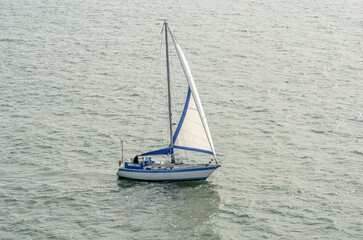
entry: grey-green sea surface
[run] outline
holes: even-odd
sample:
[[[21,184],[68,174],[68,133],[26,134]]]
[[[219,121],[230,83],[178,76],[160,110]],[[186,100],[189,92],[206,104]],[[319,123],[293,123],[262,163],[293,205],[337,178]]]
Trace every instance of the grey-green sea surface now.
[[[70,1],[0,0],[0,239],[363,239],[363,70],[363,2],[359,0],[344,1],[282,0],[271,1],[251,0],[118,1]],[[218,157],[222,165],[206,182],[149,183],[118,180],[115,175],[120,157],[120,138],[125,140],[125,158],[167,145],[166,87],[161,28],[165,17],[184,51],[192,71],[205,110]],[[173,96],[181,95],[173,104],[183,102],[185,80],[174,52],[172,56]],[[185,156],[191,162],[198,159],[189,151]],[[176,105],[175,122],[180,111]],[[209,155],[201,158],[201,162],[209,160]]]

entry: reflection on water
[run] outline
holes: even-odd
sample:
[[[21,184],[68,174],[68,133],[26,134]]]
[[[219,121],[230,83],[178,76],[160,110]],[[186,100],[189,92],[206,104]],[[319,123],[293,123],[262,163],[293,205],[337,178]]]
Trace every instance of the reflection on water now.
[[[214,227],[213,217],[218,211],[220,201],[220,197],[217,188],[217,186],[207,181],[168,182],[162,182],[158,183],[150,182],[141,182],[124,179],[119,179],[117,183],[123,198],[128,208],[134,211],[139,211],[141,206],[146,214],[150,217],[148,224],[154,228],[159,228],[164,232],[178,236],[185,236],[185,238],[195,238],[202,236],[209,239],[219,239]],[[138,222],[138,217],[135,213],[131,222]],[[157,215],[157,219],[153,218]]]

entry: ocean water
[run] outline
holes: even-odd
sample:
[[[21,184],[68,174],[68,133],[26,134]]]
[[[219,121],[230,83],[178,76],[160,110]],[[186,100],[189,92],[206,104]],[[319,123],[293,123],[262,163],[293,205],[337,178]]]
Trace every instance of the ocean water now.
[[[68,1],[0,0],[0,239],[363,239],[363,4],[361,0],[341,1],[284,0],[168,1]],[[219,161],[223,164],[206,182],[151,183],[117,180],[116,175],[120,153],[120,139],[126,140],[124,157],[129,158],[140,152],[154,149],[167,141],[165,110],[165,70],[161,34],[163,19],[167,19],[189,62],[207,117]],[[177,58],[172,54],[173,95],[182,95],[174,101],[175,105],[183,101],[184,84]],[[187,153],[187,158],[194,162],[193,153]]]

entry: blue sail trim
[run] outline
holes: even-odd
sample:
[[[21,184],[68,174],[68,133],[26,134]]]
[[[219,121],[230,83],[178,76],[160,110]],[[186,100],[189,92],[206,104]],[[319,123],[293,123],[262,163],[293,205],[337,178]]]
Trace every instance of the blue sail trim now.
[[[172,148],[168,147],[167,148],[163,148],[158,150],[148,152],[140,154],[140,156],[158,155],[162,155],[173,154],[174,152]]]
[[[191,94],[191,90],[192,89],[188,88],[187,96],[183,111],[181,116],[176,130],[173,137],[173,142],[174,144],[176,140],[178,136],[184,121],[188,108],[190,100]],[[141,154],[140,156],[157,155],[161,155],[174,154],[174,149],[170,147],[170,144],[169,147]],[[180,146],[176,146],[174,145],[174,148],[204,153],[214,155],[213,152],[206,150],[194,148]]]
[[[192,89],[188,88],[188,91],[186,100],[182,114],[180,118],[179,123],[173,137],[173,142],[174,144],[177,138],[184,121],[188,108],[191,94],[191,90]]]
[[[144,153],[140,154],[140,156],[160,155],[174,154],[174,149],[170,147],[166,148],[164,148],[157,150]],[[212,151],[205,150],[201,149],[187,147],[181,146],[174,146],[175,149],[187,150],[192,151],[204,153],[214,155]]]
[[[213,155],[214,156],[213,152],[211,151],[200,149],[187,147],[179,146],[174,146],[174,148],[179,149],[192,151],[204,153]]]

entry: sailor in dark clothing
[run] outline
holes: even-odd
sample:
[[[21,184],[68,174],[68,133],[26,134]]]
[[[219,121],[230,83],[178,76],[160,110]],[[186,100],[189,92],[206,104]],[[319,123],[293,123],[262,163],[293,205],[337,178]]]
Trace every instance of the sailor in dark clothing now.
[[[138,164],[139,163],[138,159],[138,155],[136,155],[133,160],[133,164],[134,163]]]

